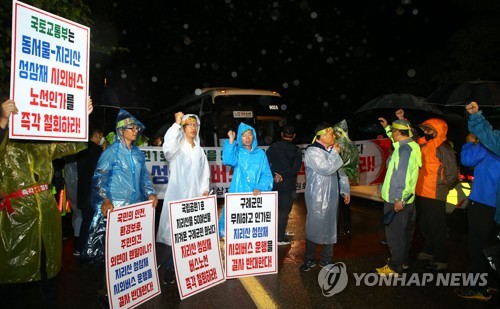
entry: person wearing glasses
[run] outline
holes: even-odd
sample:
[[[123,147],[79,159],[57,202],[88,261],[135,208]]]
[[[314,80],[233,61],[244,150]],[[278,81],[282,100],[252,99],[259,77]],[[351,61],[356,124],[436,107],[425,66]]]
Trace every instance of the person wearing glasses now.
[[[333,127],[329,123],[323,122],[318,125],[315,130],[315,136],[311,144],[306,148],[304,160],[307,183],[306,181],[305,198],[307,211],[306,224],[306,249],[304,262],[300,267],[301,272],[306,272],[316,265],[316,249],[317,245],[322,245],[321,258],[319,266],[324,267],[333,263],[333,246],[337,240],[337,213],[339,197],[339,192],[346,204],[350,204],[350,188],[348,178],[344,171],[341,169],[344,163],[340,155],[341,148],[336,141]]]
[[[167,254],[165,266],[166,267],[163,283],[173,283],[175,278],[174,273],[173,260],[170,247],[172,243],[170,229],[169,206],[169,202],[179,200],[209,195],[209,186],[210,174],[208,161],[203,148],[201,147],[199,133],[200,121],[197,115],[191,114],[184,115],[181,111],[174,114],[175,122],[167,131],[164,137],[163,150],[168,165],[169,179],[168,184],[165,194],[162,212],[161,213],[157,236],[157,242],[167,246],[166,250],[160,249],[157,250],[161,257],[161,251]]]
[[[108,212],[116,208],[149,200],[153,200],[153,207],[156,207],[158,200],[146,167],[144,154],[136,145],[136,141],[145,128],[143,124],[125,110],[120,110],[117,117],[115,141],[107,147],[100,157],[91,182],[91,204],[95,212],[89,231],[88,239],[81,253],[81,258],[89,263],[101,266],[104,264],[106,217]],[[107,303],[106,290],[104,286],[98,293],[99,300]]]

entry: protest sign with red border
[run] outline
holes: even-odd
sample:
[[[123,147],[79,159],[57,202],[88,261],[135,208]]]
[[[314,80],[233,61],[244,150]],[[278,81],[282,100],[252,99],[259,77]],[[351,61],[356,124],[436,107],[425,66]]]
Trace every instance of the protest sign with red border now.
[[[88,141],[88,112],[87,108],[88,90],[90,32],[89,28],[69,20],[17,1],[13,1],[12,28],[11,77],[10,94],[19,111],[16,115],[11,113],[9,138],[35,140]]]
[[[278,214],[277,192],[263,192],[259,195],[255,196],[251,193],[229,193],[225,195],[225,209],[226,213],[225,218],[225,260],[226,278],[232,278],[270,274],[277,273],[278,256],[277,247],[277,212]]]
[[[159,281],[158,277],[155,250],[155,213],[151,200],[118,208],[108,213],[106,235],[106,274],[110,308],[133,308],[160,294]]]
[[[183,299],[225,282],[224,272],[222,266],[217,223],[217,203],[215,194],[211,196],[191,199],[181,200],[169,202],[171,234],[172,236],[172,249],[174,260],[175,269],[180,297]]]

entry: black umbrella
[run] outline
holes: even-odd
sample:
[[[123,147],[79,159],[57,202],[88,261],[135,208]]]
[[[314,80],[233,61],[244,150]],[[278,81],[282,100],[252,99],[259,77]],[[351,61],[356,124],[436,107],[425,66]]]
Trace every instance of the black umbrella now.
[[[472,101],[475,101],[479,104],[480,108],[487,117],[500,118],[500,82],[494,81],[469,81],[463,82],[450,83],[440,87],[427,98],[427,101],[439,104],[443,110],[456,113],[463,115],[465,112],[464,106]]]
[[[388,94],[383,96],[376,98],[370,101],[357,110],[355,113],[359,113],[369,111],[373,111],[385,109],[389,109],[395,111],[400,108],[402,108],[405,110],[414,110],[422,112],[426,112],[430,114],[443,116],[443,112],[441,110],[431,103],[430,103],[423,98],[409,94]]]
[[[380,124],[377,117],[385,117],[389,123],[396,119],[395,111],[402,108],[405,112],[405,116],[414,126],[430,118],[436,117],[445,119],[446,115],[434,104],[427,102],[424,98],[409,94],[388,94],[374,99],[365,104],[354,113],[354,119],[349,124],[349,128],[355,129],[356,127],[360,134],[357,137],[355,131],[353,132],[354,138],[374,138],[380,134],[385,136],[385,133]]]
[[[492,81],[466,81],[468,82],[454,83],[450,83],[439,88],[430,95],[427,99],[427,101],[441,104],[447,106],[464,106],[472,101],[476,101],[480,105],[487,106],[500,107],[500,82]]]

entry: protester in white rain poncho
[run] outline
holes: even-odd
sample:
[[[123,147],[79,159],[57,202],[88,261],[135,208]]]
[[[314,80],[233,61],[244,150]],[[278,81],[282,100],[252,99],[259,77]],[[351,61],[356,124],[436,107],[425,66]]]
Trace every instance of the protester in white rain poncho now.
[[[172,242],[170,233],[169,210],[168,202],[172,201],[209,195],[209,184],[210,176],[209,165],[203,149],[200,145],[199,130],[200,122],[198,117],[193,114],[184,115],[181,111],[175,114],[175,122],[167,131],[164,138],[163,151],[168,164],[169,174],[169,182],[165,193],[164,202],[159,225],[157,237],[158,242],[171,246]]]
[[[339,184],[340,186],[340,193],[344,198],[345,203],[348,204],[350,200],[350,191],[349,182],[347,177],[341,168],[344,163],[340,155],[340,147],[336,142],[333,128],[328,123],[324,123],[317,126],[315,137],[312,144],[308,146],[305,152],[306,187],[305,192],[305,198],[307,210],[306,227],[306,246],[305,263],[299,268],[303,271],[307,271],[316,265],[315,253],[317,244],[323,244],[320,266],[325,266],[333,261],[333,245],[337,240],[337,211],[339,196]]]
[[[170,219],[170,213],[169,202],[184,199],[209,195],[209,182],[210,178],[209,165],[204,151],[200,144],[199,132],[200,122],[199,118],[193,114],[184,115],[181,111],[175,114],[175,122],[167,131],[164,137],[163,150],[168,165],[169,173],[169,181],[165,194],[163,207],[160,218],[160,223],[158,229],[157,242],[162,243],[168,246],[172,246]],[[158,259],[165,269],[165,274],[163,277],[163,283],[173,283],[175,277],[172,253],[170,247],[163,248],[159,247],[157,251],[159,255]],[[163,259],[163,254],[166,254]]]

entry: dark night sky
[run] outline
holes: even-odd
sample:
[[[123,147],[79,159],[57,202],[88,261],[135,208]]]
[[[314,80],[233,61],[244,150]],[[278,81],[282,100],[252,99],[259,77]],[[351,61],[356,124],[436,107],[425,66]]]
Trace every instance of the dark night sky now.
[[[389,93],[412,93],[425,98],[440,85],[436,77],[445,75],[454,64],[448,54],[456,52],[457,43],[467,39],[463,29],[484,20],[498,19],[498,6],[490,3],[490,8],[471,9],[472,2],[464,0],[419,1],[415,0],[390,1],[384,0],[362,1],[304,1],[296,0],[274,1],[247,1],[225,0],[199,1],[115,1],[87,0],[95,24],[91,28],[94,42],[100,45],[126,47],[130,52],[117,53],[112,57],[97,53],[91,55],[91,91],[96,105],[116,102],[122,106],[143,106],[157,111],[202,87],[227,86],[268,89],[280,92],[289,105],[288,116],[293,119],[299,112],[308,119],[340,120],[371,99]],[[475,79],[500,79],[487,72],[473,72],[469,75]],[[103,86],[105,77],[108,84],[105,96]]]

